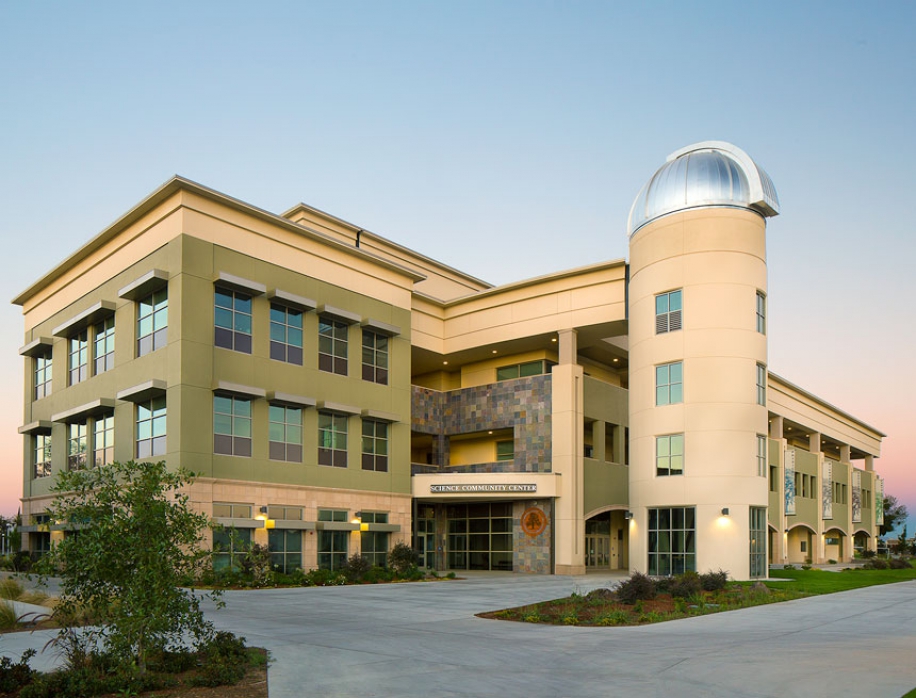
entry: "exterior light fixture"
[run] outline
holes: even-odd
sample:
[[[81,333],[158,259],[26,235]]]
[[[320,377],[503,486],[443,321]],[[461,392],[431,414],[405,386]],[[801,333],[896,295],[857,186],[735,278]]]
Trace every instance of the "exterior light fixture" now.
[[[624,514],[624,519],[629,520],[633,519],[633,513],[630,511],[625,511]]]
[[[356,524],[360,524],[361,522],[362,513],[361,511],[357,511],[351,521],[351,523]]]
[[[729,508],[727,507],[725,507],[721,509],[721,515],[724,516],[729,516]]]
[[[260,506],[259,512],[255,517],[256,520],[262,521],[266,521],[268,517],[267,515],[268,511],[267,506]]]

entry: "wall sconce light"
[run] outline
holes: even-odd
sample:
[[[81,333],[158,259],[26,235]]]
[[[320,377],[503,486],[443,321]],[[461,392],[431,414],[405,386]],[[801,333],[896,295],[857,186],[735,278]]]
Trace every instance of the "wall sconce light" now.
[[[267,506],[260,506],[259,512],[255,517],[256,520],[263,521],[267,520],[268,516],[267,517],[268,510]]]
[[[729,508],[727,507],[725,507],[721,509],[721,515],[724,516],[729,516]]]
[[[352,520],[351,518],[351,523],[356,524],[361,524],[362,511],[357,511],[354,516]]]
[[[633,513],[630,511],[626,511],[625,510],[624,515],[625,520],[629,520],[633,519]]]

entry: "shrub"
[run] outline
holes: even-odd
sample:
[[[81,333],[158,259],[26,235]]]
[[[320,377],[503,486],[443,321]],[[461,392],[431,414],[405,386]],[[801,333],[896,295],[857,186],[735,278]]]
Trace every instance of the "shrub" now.
[[[12,659],[8,657],[4,657],[0,658],[0,694],[4,694],[11,693],[31,683],[36,673],[29,665],[29,662],[36,653],[35,649],[28,649],[22,655],[19,661],[14,663]]]
[[[674,578],[668,590],[672,597],[679,598],[690,598],[698,596],[701,592],[703,588],[700,577],[695,571],[689,571],[675,577]]]
[[[720,569],[716,572],[710,571],[700,575],[700,580],[703,590],[712,592],[721,590],[726,587],[728,579],[728,572]]]
[[[877,554],[876,551],[866,549],[861,552],[861,557],[865,558],[866,559],[870,559],[876,557]]]
[[[873,558],[865,563],[862,568],[865,569],[884,570],[888,569],[889,564],[886,560],[879,558]]]
[[[416,552],[408,545],[402,542],[398,542],[388,553],[388,566],[399,575],[405,575],[413,568],[418,567],[419,558]]]
[[[306,573],[306,578],[309,586],[329,586],[342,585],[346,584],[346,578],[342,572],[324,569],[316,569]]]
[[[362,576],[362,581],[371,583],[388,582],[392,580],[393,576],[393,572],[384,568],[377,566],[373,566]]]
[[[587,593],[586,597],[590,602],[595,601],[593,602],[606,603],[611,602],[616,599],[616,595],[614,591],[608,588],[595,588]]]
[[[270,552],[268,546],[256,543],[250,547],[240,561],[241,572],[246,577],[248,582],[256,588],[267,586],[272,582],[273,572],[272,573]]]
[[[371,563],[359,553],[355,553],[348,558],[342,569],[343,573],[349,582],[359,582],[363,577],[372,567]]]
[[[190,681],[193,685],[202,686],[211,686],[234,685],[245,676],[248,664],[245,638],[237,636],[229,632],[222,631],[215,634],[212,640],[203,646],[204,657],[200,673]]]
[[[629,579],[624,581],[617,587],[616,591],[618,599],[623,603],[631,605],[638,601],[654,599],[657,593],[656,584],[651,578],[644,574],[636,571]]]
[[[901,558],[893,558],[888,561],[888,567],[891,569],[910,569],[911,566],[909,562]]]

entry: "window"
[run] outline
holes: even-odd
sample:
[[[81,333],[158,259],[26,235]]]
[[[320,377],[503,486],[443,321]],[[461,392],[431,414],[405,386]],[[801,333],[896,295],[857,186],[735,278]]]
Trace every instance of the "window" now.
[[[347,324],[325,317],[319,317],[319,369],[323,371],[347,376],[348,370],[347,348],[349,328]]]
[[[213,502],[213,514],[214,518],[242,518],[247,519],[251,518],[252,510],[252,505],[244,503]]]
[[[212,563],[214,572],[226,569],[239,570],[241,563],[251,546],[252,529],[236,529],[231,527],[214,530],[213,535],[213,558]],[[214,503],[214,515],[216,508]]]
[[[342,569],[346,562],[348,554],[348,545],[349,531],[319,530],[318,535],[318,565],[320,569],[337,570]],[[318,509],[318,522],[346,522],[348,518],[346,510],[334,510]]]
[[[270,358],[276,360],[298,365],[303,365],[303,313],[298,310],[277,304],[270,304]]]
[[[446,510],[446,523],[448,539],[448,547],[447,564],[450,569],[513,570],[513,515],[511,502],[475,503],[447,505]]]
[[[767,557],[766,542],[767,532],[766,507],[749,507],[749,577],[767,577]]]
[[[772,464],[769,468],[769,488],[770,492],[778,492],[778,467]]]
[[[386,567],[389,538],[389,533],[380,531],[361,531],[360,542],[361,556],[373,566]],[[388,513],[378,512],[363,512],[361,519],[362,524],[388,524]]]
[[[388,347],[389,337],[363,328],[362,335],[362,379],[384,385],[388,385],[389,352]]]
[[[88,443],[87,440],[88,428],[86,422],[82,423],[70,423],[68,426],[68,470],[77,470],[86,468]]]
[[[496,461],[514,461],[515,454],[514,451],[514,440],[496,441]]]
[[[648,574],[660,576],[676,575],[689,571],[696,571],[695,526],[695,507],[671,507],[648,510],[649,520]]]
[[[302,568],[302,532],[297,530],[271,529],[268,532],[268,548],[270,553],[271,565],[274,570],[287,574]]]
[[[362,421],[362,470],[388,472],[388,423],[367,419]]]
[[[52,351],[49,346],[44,352],[35,356],[34,361],[34,399],[38,400],[51,394],[52,378]]]
[[[104,465],[111,464],[114,460],[114,416],[110,414],[106,416],[100,416],[95,420],[93,438],[93,462],[96,467]]]
[[[767,436],[757,434],[757,473],[759,477],[767,477]]]
[[[51,450],[52,440],[50,434],[36,434],[33,438],[33,478],[40,478],[50,476],[51,472]]]
[[[319,509],[317,521],[328,522],[339,522],[343,523],[348,522],[348,510],[343,510]]]
[[[298,408],[288,407],[277,405],[269,405],[269,458],[273,460],[296,462],[302,462],[302,410]]]
[[[268,505],[268,518],[276,520],[299,521],[303,520],[303,508],[292,506]]]
[[[68,343],[68,365],[69,371],[68,376],[69,384],[74,385],[87,379],[88,377],[88,357],[89,353],[88,330],[84,330],[69,338]]]
[[[214,395],[214,453],[219,454],[250,457],[252,449],[251,426],[251,400],[242,398]]]
[[[766,334],[766,296],[761,291],[757,291],[756,298],[756,328],[758,333]]]
[[[167,342],[168,310],[168,293],[167,288],[162,288],[145,297],[138,302],[137,338],[137,355],[142,356],[165,346]]]
[[[215,293],[215,309],[214,313],[215,331],[214,346],[249,354],[252,352],[252,303],[251,296],[237,292],[216,288]]]
[[[526,377],[545,374],[549,372],[551,366],[556,363],[548,360],[536,360],[528,362],[501,367],[497,369],[497,380],[500,381]]]
[[[680,434],[656,436],[656,476],[682,475],[684,467],[684,435]]]
[[[757,405],[766,406],[766,367],[761,364],[757,364],[756,369]]]
[[[324,412],[319,412],[318,416],[319,422],[319,438],[318,461],[319,465],[324,465],[347,468],[347,416]]]
[[[136,453],[138,458],[145,458],[164,455],[166,451],[166,398],[162,396],[137,404],[136,443]]]
[[[665,405],[683,403],[683,371],[681,361],[656,366],[656,405],[660,406]]]
[[[660,334],[680,330],[682,326],[682,290],[677,290],[660,294],[655,296],[656,328],[656,334]]]
[[[114,368],[114,353],[115,331],[114,318],[112,315],[94,326],[94,371],[95,375],[103,373]]]

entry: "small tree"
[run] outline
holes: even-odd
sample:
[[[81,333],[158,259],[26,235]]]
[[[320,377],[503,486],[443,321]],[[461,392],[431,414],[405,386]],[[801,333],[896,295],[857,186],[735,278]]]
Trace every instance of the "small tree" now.
[[[883,500],[884,522],[879,528],[879,535],[883,536],[893,531],[897,525],[907,520],[908,514],[906,505],[898,502],[897,498],[891,495],[886,495]]]
[[[135,664],[141,673],[145,673],[148,659],[155,653],[182,644],[184,637],[193,637],[199,647],[212,637],[212,625],[203,618],[199,597],[179,586],[209,553],[200,546],[209,519],[191,509],[184,487],[191,483],[192,474],[184,470],[169,473],[164,462],[129,462],[61,473],[52,491],[58,496],[49,511],[52,520],[66,522],[72,529],[48,556],[62,578],[60,601],[55,612],[66,625],[73,625],[81,616],[100,626],[106,649],[126,665]]]

